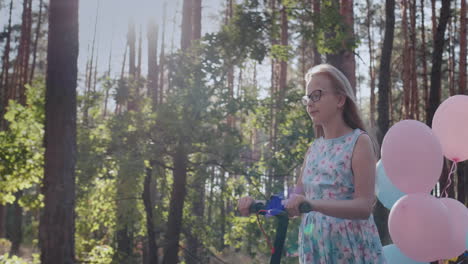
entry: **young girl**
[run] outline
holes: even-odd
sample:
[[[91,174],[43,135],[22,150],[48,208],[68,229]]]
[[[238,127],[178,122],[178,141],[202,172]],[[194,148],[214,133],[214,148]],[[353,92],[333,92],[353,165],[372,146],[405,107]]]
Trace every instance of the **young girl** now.
[[[303,214],[299,232],[299,261],[303,264],[332,264],[336,263],[357,264],[381,264],[385,263],[380,239],[372,215],[372,211],[375,200],[374,189],[376,169],[376,160],[373,142],[366,132],[357,107],[354,94],[350,83],[343,73],[331,65],[323,64],[311,68],[305,76],[307,84],[306,94],[303,98],[303,102],[314,124],[315,133],[317,138],[308,149],[296,187],[303,193],[291,195],[285,206],[290,216],[300,216],[298,205],[305,201],[311,205],[313,211]],[[250,206],[254,200],[250,197],[244,197],[239,200],[238,207],[242,215],[248,215]]]

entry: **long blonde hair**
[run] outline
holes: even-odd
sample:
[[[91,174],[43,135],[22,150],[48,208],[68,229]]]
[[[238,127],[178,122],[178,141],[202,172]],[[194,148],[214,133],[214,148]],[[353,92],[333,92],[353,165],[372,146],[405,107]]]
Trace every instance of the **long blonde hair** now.
[[[347,77],[339,70],[335,67],[329,64],[320,64],[309,69],[305,76],[306,83],[308,84],[313,77],[319,74],[327,76],[331,80],[334,89],[337,94],[342,95],[346,97],[346,101],[344,105],[343,112],[343,118],[345,122],[350,128],[354,129],[358,128],[364,131],[369,135],[372,140],[374,144],[374,150],[378,157],[379,148],[377,142],[374,137],[369,134],[360,115],[360,112],[356,102],[356,98],[352,87]],[[316,138],[324,136],[324,131],[322,126],[317,124],[313,124]]]

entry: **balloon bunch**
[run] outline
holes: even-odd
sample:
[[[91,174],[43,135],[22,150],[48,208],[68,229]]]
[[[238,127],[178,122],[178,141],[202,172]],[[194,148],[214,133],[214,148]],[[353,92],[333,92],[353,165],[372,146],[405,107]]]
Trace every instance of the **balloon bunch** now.
[[[404,120],[397,123],[389,129],[383,140],[381,152],[381,159],[377,165],[376,192],[378,198],[384,206],[391,209],[388,221],[389,232],[394,244],[384,247],[384,253],[388,259],[398,259],[396,263],[420,263],[452,258],[458,256],[468,249],[468,210],[466,206],[455,199],[449,198],[446,191],[451,182],[451,177],[456,170],[457,163],[468,159],[468,96],[462,95],[456,95],[445,100],[438,108],[435,113],[432,124],[432,129],[423,123],[415,120]],[[442,192],[443,198],[437,198],[430,194],[441,176],[444,157],[452,161],[452,167],[448,176],[448,183]]]

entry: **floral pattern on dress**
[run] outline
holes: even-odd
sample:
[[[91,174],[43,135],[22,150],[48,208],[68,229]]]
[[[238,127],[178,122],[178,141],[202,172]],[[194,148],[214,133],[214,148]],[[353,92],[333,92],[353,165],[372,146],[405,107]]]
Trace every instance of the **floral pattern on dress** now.
[[[321,263],[326,264],[382,264],[386,263],[382,250],[380,238],[372,215],[367,220],[353,220],[336,218],[313,211],[307,214],[303,214],[299,231],[299,260],[301,264]],[[336,199],[341,200],[352,199],[354,191],[353,174],[351,167],[352,154],[358,137],[365,132],[355,128],[352,132],[340,137],[331,139],[320,138],[314,141],[306,156],[306,161],[302,181],[305,194],[308,199]]]

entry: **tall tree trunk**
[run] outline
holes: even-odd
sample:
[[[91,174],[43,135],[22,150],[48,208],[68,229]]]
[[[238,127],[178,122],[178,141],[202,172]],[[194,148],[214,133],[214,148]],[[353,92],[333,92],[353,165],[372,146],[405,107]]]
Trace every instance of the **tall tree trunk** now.
[[[98,1],[97,4],[94,27],[92,44],[91,51],[91,59],[90,57],[88,72],[86,73],[87,77],[87,81],[85,91],[84,97],[83,118],[83,123],[87,126],[89,120],[88,116],[88,112],[90,107],[90,93],[92,85],[93,75],[93,66],[96,67],[94,64],[95,43],[96,43],[97,28],[99,19],[99,10],[100,4],[99,6],[100,1]]]
[[[226,203],[224,197],[225,197],[226,185],[225,183],[226,179],[226,172],[223,170],[221,170],[220,177],[220,186],[221,191],[219,199],[220,200],[219,204],[220,208],[220,229],[219,246],[218,250],[222,251],[226,247],[225,243],[224,236],[226,233]]]
[[[5,238],[6,234],[6,228],[5,230],[6,224],[6,206],[2,204],[0,204],[0,238]]]
[[[417,82],[417,74],[416,51],[416,47],[417,43],[416,36],[416,0],[409,0],[410,12],[410,38],[411,42],[410,47],[411,57],[410,55],[411,61],[410,75],[411,93],[411,117],[419,121],[419,96]]]
[[[7,126],[6,120],[3,117],[6,112],[6,109],[8,105],[8,101],[11,95],[12,86],[9,81],[10,59],[11,40],[12,30],[12,20],[13,0],[11,0],[10,4],[8,25],[7,29],[6,42],[2,59],[2,69],[0,77],[1,106],[0,113],[2,118],[0,118],[0,129],[5,130]]]
[[[435,5],[436,0],[431,0],[431,15],[432,25],[432,29],[433,45],[435,42],[436,35],[437,29],[437,25],[436,8],[436,3]]]
[[[342,50],[338,50],[333,54],[327,54],[327,62],[332,65],[339,69],[348,79],[352,85],[354,94],[356,94],[355,62],[353,50],[340,49]],[[347,35],[346,40],[352,39],[354,34],[353,31],[354,24],[353,23],[353,1],[341,0],[341,5],[339,0],[331,0],[332,4],[335,9],[339,9],[341,16],[343,16],[347,27],[346,33]],[[346,43],[343,41],[343,45]]]
[[[178,263],[178,253],[180,236],[183,216],[183,210],[186,193],[187,169],[188,161],[185,147],[181,143],[176,147],[176,152],[173,158],[174,162],[174,179],[171,197],[171,203],[170,207],[166,237],[166,245],[163,263],[166,264],[173,264]]]
[[[49,19],[47,63],[45,122],[45,162],[43,192],[44,196],[44,206],[39,229],[40,235],[41,263],[56,263],[71,264],[75,263],[74,239],[75,205],[75,176],[76,146],[76,99],[78,44],[78,0],[50,0],[49,9]]]
[[[92,99],[96,91],[97,82],[98,68],[99,56],[99,52],[96,52],[96,61],[94,69],[93,82],[92,90],[93,94],[91,94],[90,100]],[[99,39],[98,42],[97,47],[99,47]],[[90,101],[90,107],[92,102],[93,101]]]
[[[281,60],[280,65],[279,78],[279,82],[278,86],[279,90],[279,105],[278,103],[279,111],[282,107],[284,98],[286,93],[287,83],[287,74],[288,62],[285,60]],[[281,37],[280,35],[281,44],[284,48],[288,47],[288,17],[287,13],[286,6],[283,5],[281,11],[280,10],[281,16]]]
[[[344,74],[346,75],[350,82],[356,95],[356,78],[355,67],[356,69],[355,63],[354,50],[344,50],[342,57],[342,69]],[[347,38],[350,39],[354,38],[354,14],[353,10],[354,0],[341,0],[341,8],[340,12],[344,18],[345,22],[348,27]]]
[[[20,256],[20,247],[22,240],[23,235],[22,232],[23,210],[19,203],[19,200],[23,194],[23,191],[19,191],[15,193],[15,201],[11,207],[10,216],[12,220],[9,232],[9,237],[11,241],[11,245],[10,254]]]
[[[108,103],[109,92],[111,88],[111,84],[109,82],[108,85],[105,86],[105,96],[104,103],[103,118],[105,119],[107,115],[107,111]],[[110,46],[108,62],[108,68],[107,75],[108,81],[110,80],[111,76],[111,67],[113,43],[113,34],[112,34]]]
[[[165,2],[163,12],[163,21],[162,34],[161,49],[159,61],[159,69],[158,67],[159,75],[158,89],[159,95],[158,94],[159,99],[159,103],[163,103],[164,93],[165,95],[164,86],[164,82],[165,52],[165,45],[166,19],[166,15],[167,5]],[[168,83],[169,85],[169,81],[168,79]]]
[[[465,94],[467,90],[466,85],[467,87],[467,13],[466,0],[461,0],[460,17],[460,47],[459,82],[459,94]]]
[[[139,97],[138,94],[138,85],[135,85],[135,81],[137,80],[137,76],[136,53],[136,33],[135,24],[132,18],[128,25],[128,36],[127,34],[129,49],[129,72],[130,80],[133,80],[128,85],[129,97],[127,101],[127,111],[137,111],[138,107],[137,101]]]
[[[367,18],[366,22],[368,38],[369,58],[370,56],[369,65],[370,87],[370,126],[374,128],[375,124],[376,102],[375,97],[375,76],[374,56],[373,49],[374,51],[373,42],[373,34],[371,29],[372,23],[372,4],[370,0],[367,0]]]
[[[425,31],[424,10],[424,4],[425,0],[421,0],[421,37],[422,41],[421,46],[422,59],[423,67],[423,98],[424,102],[423,104],[425,113],[427,112],[428,106],[428,88],[427,67],[426,47],[425,40]]]
[[[207,214],[207,218],[206,223],[211,226],[212,222],[212,209],[214,201],[214,193],[213,195],[215,176],[216,178],[216,171],[214,166],[210,174],[210,188],[208,201],[207,206],[208,204]]]
[[[23,0],[23,7],[20,40],[17,57],[15,62],[13,76],[11,84],[12,88],[10,92],[10,99],[19,99],[20,104],[26,104],[25,89],[24,84],[28,83],[29,71],[29,57],[30,51],[31,29],[32,19],[31,0]]]
[[[201,28],[202,22],[201,24],[202,18],[202,0],[193,0],[193,5],[194,3],[193,10],[193,33],[192,40],[197,40],[201,38]]]
[[[409,43],[410,41],[408,37],[408,25],[407,21],[408,5],[408,1],[412,0],[402,0],[402,20],[401,25],[403,33],[403,38],[404,44],[403,55],[402,60],[409,59],[410,63],[402,62],[403,66],[403,86],[404,108],[404,119],[412,119],[411,114],[410,107],[411,91],[411,61],[411,53],[409,47]]]
[[[151,20],[148,24],[147,34],[148,42],[148,75],[147,77],[148,81],[147,88],[148,86],[147,96],[152,99],[152,106],[154,110],[158,103],[158,81],[159,77],[158,72],[157,53],[158,41],[158,26],[154,20]]]
[[[153,264],[158,264],[158,256],[157,254],[158,250],[156,240],[156,236],[154,228],[153,210],[154,206],[153,200],[151,196],[152,178],[153,167],[146,167],[146,175],[144,181],[144,188],[142,196],[143,201],[146,215],[147,240],[148,240],[147,247],[148,245],[148,263]]]
[[[39,11],[37,25],[35,36],[35,38],[33,48],[33,61],[31,67],[31,71],[29,79],[31,81],[33,80],[36,64],[37,51],[38,41],[40,37],[40,33],[42,21],[42,16],[43,0],[40,0],[39,7]]]
[[[133,77],[135,79],[137,71],[136,70],[136,39],[135,24],[133,20],[131,20],[128,25],[128,36],[127,34],[129,49],[129,76]]]
[[[318,26],[318,22],[320,21],[320,0],[312,0],[313,2],[313,13],[315,18],[314,27],[317,26]],[[322,62],[320,53],[318,51],[317,47],[314,42],[312,49],[313,47],[314,59],[313,64],[316,65],[321,64]]]
[[[192,199],[192,214],[195,218],[196,222],[203,223],[204,206],[205,196],[205,176],[203,172],[199,171],[193,175],[193,180],[192,185],[195,191],[194,196]],[[194,256],[186,259],[188,264],[194,264],[200,262],[196,260],[203,259],[201,252],[202,243],[199,238],[202,236],[196,232],[191,231],[194,230],[198,230],[198,228],[194,228],[187,232],[189,234],[187,238],[187,250]],[[201,35],[201,23],[202,15],[201,13],[202,9],[202,0],[194,0],[193,13],[193,36],[192,41],[200,39]],[[197,70],[194,72],[195,78],[195,82],[200,83],[201,72]]]
[[[442,5],[439,22],[437,28],[434,48],[432,56],[431,84],[429,98],[429,105],[426,122],[428,126],[432,126],[432,120],[435,112],[440,103],[441,97],[441,69],[443,49],[444,44],[445,40],[444,37],[447,24],[448,20],[450,16],[450,0],[442,0]]]
[[[393,47],[395,16],[395,0],[385,0],[385,32],[380,63],[379,80],[378,87],[379,91],[378,109],[378,118],[377,122],[379,129],[378,138],[379,144],[381,144],[385,135],[389,128],[389,102],[390,86],[391,66],[390,68]],[[383,243],[387,245],[389,238],[387,224],[388,212],[379,202],[375,212],[375,218],[379,233]]]
[[[449,95],[452,96],[456,94],[455,81],[455,53],[454,49],[455,49],[454,39],[454,35],[456,30],[454,28],[455,17],[449,17],[447,33],[448,35],[448,66],[447,64],[448,70],[448,77]]]
[[[140,25],[139,35],[138,46],[138,57],[137,68],[137,72],[136,74],[138,81],[141,77],[141,73],[142,55],[142,26]],[[139,85],[138,86],[139,88]]]
[[[203,172],[196,173],[191,186],[195,191],[191,194],[193,195],[192,210],[192,215],[195,219],[196,223],[204,223],[203,219],[205,208],[205,173]],[[194,228],[189,230],[189,235],[187,238],[187,249],[194,257],[186,259],[187,264],[196,264],[200,262],[196,259],[203,259],[203,255],[201,251],[202,247],[202,243],[199,238],[203,236],[196,231],[203,228]]]
[[[183,7],[182,24],[181,45],[181,49],[184,50],[188,49],[191,45],[191,40],[193,35],[192,30],[193,2],[195,0],[183,0]]]
[[[467,13],[466,0],[461,0],[460,15],[460,52],[459,75],[459,94],[466,94],[467,90],[466,85],[467,87]],[[464,163],[459,163],[457,175],[458,182],[457,187],[458,196],[458,200],[464,204],[466,203],[467,199],[467,190],[466,186],[468,182],[468,162],[462,162]]]

